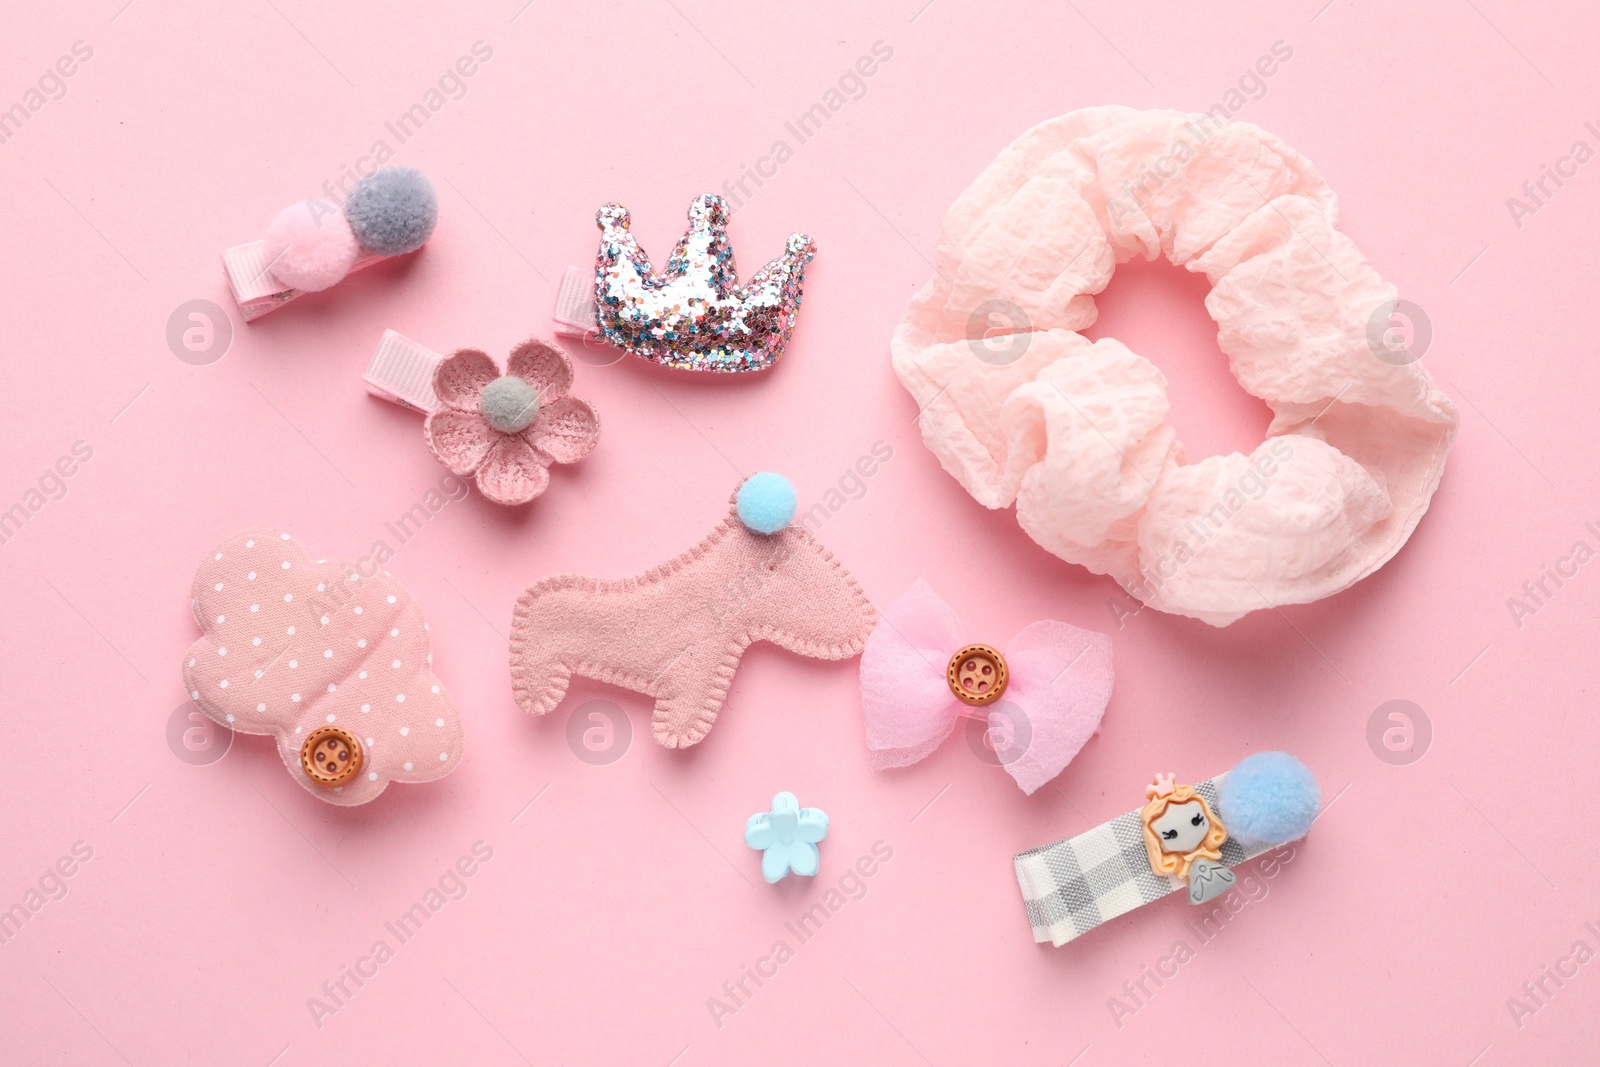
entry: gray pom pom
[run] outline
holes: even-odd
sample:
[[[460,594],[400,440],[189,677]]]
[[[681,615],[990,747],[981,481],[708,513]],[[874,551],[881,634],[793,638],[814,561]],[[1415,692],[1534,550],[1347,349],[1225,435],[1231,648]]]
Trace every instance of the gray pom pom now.
[[[437,219],[437,198],[431,182],[419,169],[405,167],[391,167],[377,170],[357,183],[344,203],[344,213],[352,230],[363,249],[381,255],[400,255],[419,249],[431,236]]]
[[[506,375],[491,381],[483,390],[480,401],[480,412],[495,430],[505,434],[519,433],[533,423],[539,411],[538,394],[526,380],[512,375]]]

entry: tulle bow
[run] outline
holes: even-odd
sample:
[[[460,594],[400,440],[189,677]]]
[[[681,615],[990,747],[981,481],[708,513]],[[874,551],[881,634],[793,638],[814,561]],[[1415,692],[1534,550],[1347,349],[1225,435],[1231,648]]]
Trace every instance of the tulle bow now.
[[[954,611],[920,578],[881,618],[867,642],[860,665],[863,710],[870,761],[879,769],[907,766],[926,758],[947,738],[963,715],[986,720],[990,751],[1027,795],[1059,774],[1097,731],[1112,691],[1113,675],[1110,636],[1049,619],[1031,623],[998,648],[1004,659],[1007,677],[1002,695],[986,706],[972,707],[956,697],[947,673],[953,654],[970,644]]]

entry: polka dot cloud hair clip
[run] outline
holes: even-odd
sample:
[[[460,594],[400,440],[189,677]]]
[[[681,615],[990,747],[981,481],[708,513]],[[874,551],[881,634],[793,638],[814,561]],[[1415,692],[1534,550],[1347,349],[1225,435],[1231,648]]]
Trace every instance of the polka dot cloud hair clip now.
[[[433,670],[427,622],[408,592],[386,572],[367,574],[354,562],[315,561],[287,534],[261,528],[230,537],[201,564],[193,583],[190,605],[204,635],[188,649],[183,675],[192,700],[212,720],[238,734],[272,735],[291,778],[317,798],[343,807],[374,800],[391,782],[424,783],[448,775],[462,759],[463,733],[458,711]]]
[[[421,171],[401,166],[380,169],[356,182],[340,204],[314,197],[285,207],[269,222],[264,238],[227,250],[222,256],[224,270],[243,319],[248,323],[307,293],[328,289],[350,274],[384,259],[417,251],[431,237],[437,221],[437,198],[431,182]],[[331,182],[324,189],[333,195]]]
[[[512,351],[503,372],[489,355],[477,349],[460,349],[446,358],[391,329],[384,334],[364,377],[369,393],[427,414],[423,436],[436,458],[458,476],[473,476],[482,495],[495,503],[512,506],[528,503],[543,494],[550,482],[550,465],[577,463],[595,447],[600,433],[599,416],[587,402],[569,394],[573,379],[572,363],[559,348],[539,340],[526,341]]]

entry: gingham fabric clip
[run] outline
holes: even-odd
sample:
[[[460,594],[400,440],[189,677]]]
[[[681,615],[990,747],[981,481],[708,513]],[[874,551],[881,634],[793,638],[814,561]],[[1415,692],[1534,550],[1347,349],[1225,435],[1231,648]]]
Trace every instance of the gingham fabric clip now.
[[[1079,835],[1015,855],[1013,864],[1036,943],[1050,942],[1058,947],[1108,921],[1187,887],[1191,903],[1203,905],[1227,892],[1235,882],[1229,869],[1305,835],[1320,811],[1320,788],[1311,771],[1295,757],[1283,752],[1259,752],[1245,758],[1230,771],[1191,787],[1175,785],[1172,775],[1158,775],[1147,793],[1151,801]],[[1173,873],[1158,873],[1156,863]]]

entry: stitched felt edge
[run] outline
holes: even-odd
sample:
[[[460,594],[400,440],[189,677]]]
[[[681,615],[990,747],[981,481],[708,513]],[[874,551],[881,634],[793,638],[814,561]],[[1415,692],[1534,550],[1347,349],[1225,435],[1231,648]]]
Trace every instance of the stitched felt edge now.
[[[568,574],[547,577],[522,592],[514,607],[510,645],[510,665],[515,700],[529,714],[544,715],[559,705],[566,692],[571,674],[621,687],[658,700],[653,679],[644,679],[594,662],[557,660],[568,676],[536,689],[526,679],[524,631],[532,625],[529,615],[534,602],[543,592],[580,587],[590,588],[595,596],[627,592],[640,587],[656,585],[705,556],[731,532],[742,525],[735,512],[725,517],[706,537],[676,557],[637,576],[621,579],[600,579]],[[783,531],[814,547],[850,589],[863,621],[856,637],[847,643],[827,645],[796,639],[799,651],[774,640],[782,632],[776,627],[762,625],[729,632],[730,643],[714,672],[714,686],[706,701],[690,721],[677,731],[669,728],[667,714],[653,708],[652,735],[667,748],[688,747],[700,741],[715,723],[745,649],[757,640],[764,640],[813,659],[840,660],[861,654],[879,616],[867,595],[843,564],[802,526],[792,524]]]

